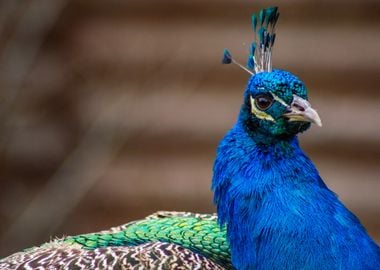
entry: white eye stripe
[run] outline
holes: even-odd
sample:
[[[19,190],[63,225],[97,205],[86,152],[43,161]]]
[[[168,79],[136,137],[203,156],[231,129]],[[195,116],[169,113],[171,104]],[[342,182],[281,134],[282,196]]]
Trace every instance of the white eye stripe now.
[[[289,105],[283,100],[276,95],[274,93],[270,92],[272,95],[274,99],[275,100],[281,104],[286,107],[290,107],[290,105]]]

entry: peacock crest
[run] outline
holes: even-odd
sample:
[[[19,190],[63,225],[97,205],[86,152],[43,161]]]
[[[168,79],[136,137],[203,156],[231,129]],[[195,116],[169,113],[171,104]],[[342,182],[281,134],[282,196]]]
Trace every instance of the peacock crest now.
[[[262,72],[272,72],[272,49],[275,41],[276,35],[275,31],[276,29],[276,24],[280,15],[277,7],[268,7],[270,8],[263,9],[257,14],[252,14],[252,26],[254,34],[254,41],[251,43],[247,63],[247,67],[245,67],[233,59],[231,54],[229,50],[225,48],[222,62],[224,64],[228,64],[232,63],[236,64],[241,68],[253,75]]]

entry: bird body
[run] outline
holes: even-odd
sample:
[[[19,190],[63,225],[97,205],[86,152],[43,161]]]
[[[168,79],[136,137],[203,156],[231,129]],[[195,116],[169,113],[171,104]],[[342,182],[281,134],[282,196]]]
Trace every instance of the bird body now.
[[[227,226],[227,237],[230,243],[232,260],[236,269],[380,269],[380,249],[368,235],[358,219],[341,203],[336,195],[325,185],[312,162],[301,149],[295,135],[272,137],[256,135],[260,128],[246,122],[250,117],[249,105],[243,104],[237,124],[226,136],[219,146],[214,168],[213,186],[215,203],[218,207],[219,224]]]
[[[242,270],[307,269],[311,270],[330,269],[352,269],[359,270],[380,269],[380,248],[370,237],[355,215],[349,211],[323,181],[314,165],[298,145],[298,134],[307,130],[312,123],[322,126],[320,118],[309,102],[306,87],[302,81],[290,72],[272,69],[271,52],[275,37],[275,25],[279,16],[276,8],[267,8],[252,17],[252,25],[256,35],[250,51],[247,67],[239,66],[252,74],[248,82],[240,112],[236,123],[223,139],[218,148],[213,170],[212,188],[217,209],[217,215],[170,212],[160,212],[145,219],[98,233],[67,237],[10,256],[0,261],[0,269],[30,269],[36,267],[55,269],[235,269]],[[225,50],[223,64],[236,63],[229,51]]]

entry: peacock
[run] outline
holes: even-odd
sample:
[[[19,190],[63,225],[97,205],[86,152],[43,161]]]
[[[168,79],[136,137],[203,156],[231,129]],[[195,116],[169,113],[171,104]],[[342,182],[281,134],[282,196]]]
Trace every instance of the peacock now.
[[[236,123],[220,142],[213,169],[212,188],[218,214],[202,214],[183,212],[158,212],[143,219],[104,231],[52,240],[38,247],[33,247],[0,260],[0,269],[237,269],[241,270],[258,269],[380,269],[380,248],[371,238],[356,216],[346,208],[336,195],[326,186],[312,162],[299,146],[297,135],[309,129],[311,124],[322,125],[319,115],[309,102],[305,84],[297,77],[289,72],[272,68],[272,50],[276,35],[275,28],[279,15],[277,7],[269,7],[252,16],[252,27],[255,34],[249,52],[247,65],[243,66],[234,59],[228,49],[224,51],[222,63],[227,64],[234,63],[251,74],[243,96],[243,101]]]

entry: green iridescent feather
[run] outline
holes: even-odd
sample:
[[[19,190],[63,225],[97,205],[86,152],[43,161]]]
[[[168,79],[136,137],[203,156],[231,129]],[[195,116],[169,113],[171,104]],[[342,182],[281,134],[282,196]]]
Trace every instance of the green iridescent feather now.
[[[223,265],[231,266],[229,246],[226,241],[226,231],[219,226],[215,215],[183,213],[173,212],[159,212],[142,220],[132,222],[103,232],[86,234],[68,237],[62,240],[70,244],[79,244],[88,249],[93,249],[112,246],[132,246],[154,241],[174,243],[197,252],[214,261]]]
[[[38,247],[33,247],[0,260],[0,269],[25,269],[26,264],[30,269],[60,269],[64,270],[75,269],[163,269],[171,270],[178,269],[193,269],[218,270],[233,269],[230,258],[230,252],[226,237],[226,230],[218,225],[216,215],[181,212],[158,212],[141,220],[132,222],[100,232],[73,236],[69,236],[46,243]]]

